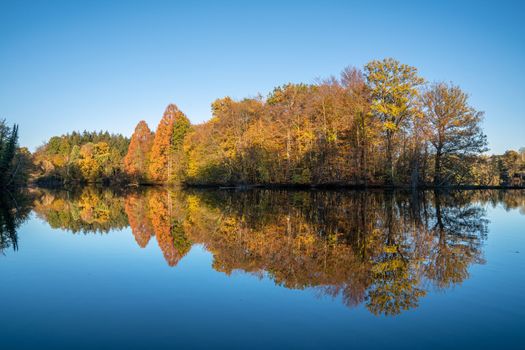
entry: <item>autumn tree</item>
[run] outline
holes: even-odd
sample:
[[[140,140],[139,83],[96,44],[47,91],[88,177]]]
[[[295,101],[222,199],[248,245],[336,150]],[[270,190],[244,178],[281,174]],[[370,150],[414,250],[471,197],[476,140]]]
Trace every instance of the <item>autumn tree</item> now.
[[[151,149],[150,157],[149,172],[150,177],[153,181],[161,183],[179,181],[180,179],[174,178],[178,175],[178,171],[181,167],[180,160],[183,158],[179,155],[182,151],[182,145],[184,137],[188,131],[190,124],[188,119],[174,104],[170,104],[166,109],[162,118],[157,128]]]
[[[315,136],[311,117],[312,113],[312,91],[316,87],[304,84],[287,84],[283,86],[275,88],[267,99],[267,103],[272,122],[276,124],[274,137],[281,144],[280,161],[284,163],[281,168],[283,172],[283,183],[287,183],[306,184],[311,182],[311,169],[304,162],[308,156],[308,152],[312,147],[315,141]]]
[[[443,83],[436,83],[424,94],[423,99],[425,116],[429,124],[428,135],[430,143],[434,150],[434,185],[439,186],[454,181],[458,181],[457,177],[462,175],[465,165],[475,157],[486,150],[487,140],[481,129],[483,113],[476,110],[468,104],[468,95],[455,85]]]
[[[110,149],[108,144],[104,142],[100,142],[95,144],[91,143],[87,143],[80,148],[78,163],[83,179],[88,182],[100,182],[102,174],[107,167],[106,166],[110,159]]]
[[[365,67],[365,76],[372,100],[371,110],[375,117],[381,121],[383,133],[385,138],[386,168],[385,166],[386,183],[390,185],[394,184],[394,174],[395,138],[403,129],[408,118],[419,112],[418,99],[418,87],[425,81],[418,74],[416,68],[403,64],[392,58],[388,58],[381,61],[374,60],[368,63]]]
[[[147,180],[147,177],[149,165],[149,158],[154,136],[145,121],[140,121],[137,125],[131,139],[127,154],[124,158],[124,171],[135,181],[141,182]]]
[[[511,184],[513,176],[519,172],[521,166],[520,161],[520,154],[513,150],[507,150],[504,154],[499,157],[499,165],[500,179],[503,184]]]
[[[350,143],[354,152],[349,152],[349,157],[353,162],[357,179],[357,183],[367,184],[371,177],[371,173],[373,166],[373,159],[374,155],[373,150],[374,146],[377,142],[377,122],[371,113],[370,94],[362,71],[356,68],[348,67],[341,72],[341,84],[344,89],[344,94],[343,99],[346,113],[344,115],[353,117],[345,120],[348,125],[351,134]]]

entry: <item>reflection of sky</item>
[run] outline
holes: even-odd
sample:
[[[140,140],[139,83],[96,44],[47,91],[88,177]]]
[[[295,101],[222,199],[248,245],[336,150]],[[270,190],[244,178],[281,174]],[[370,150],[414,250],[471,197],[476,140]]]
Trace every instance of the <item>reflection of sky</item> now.
[[[317,78],[337,74],[347,65],[361,66],[372,59],[390,57],[418,67],[422,75],[430,81],[454,81],[471,94],[473,105],[486,112],[485,129],[494,152],[525,146],[521,132],[525,129],[522,104],[525,97],[525,71],[521,68],[525,59],[524,1],[518,1],[389,1],[337,1],[313,3],[309,1],[211,2],[155,1],[155,5],[148,1],[56,1],[0,1],[0,117],[21,124],[21,143],[33,149],[51,136],[74,130],[108,130],[130,135],[139,119],[144,119],[155,129],[166,105],[172,102],[178,104],[194,123],[210,118],[210,104],[214,99],[228,95],[237,98],[269,93],[275,86],[290,82],[312,82]]]
[[[103,234],[75,234],[50,228],[46,223],[34,218],[22,226],[19,232],[20,251],[13,253],[10,249],[0,259],[1,299],[0,328],[3,336],[2,345],[10,349],[23,344],[32,347],[47,343],[57,348],[109,346],[128,344],[143,348],[187,346],[206,348],[215,347],[261,347],[336,348],[366,344],[390,347],[468,347],[508,347],[524,340],[520,325],[525,313],[525,249],[524,216],[514,209],[507,212],[500,207],[487,207],[487,217],[490,221],[488,237],[484,248],[486,265],[472,265],[469,269],[471,276],[460,285],[445,292],[431,292],[420,300],[420,307],[391,318],[374,316],[362,305],[354,309],[347,308],[338,300],[318,296],[314,290],[298,291],[275,286],[273,281],[238,272],[228,276],[211,269],[212,257],[202,246],[196,246],[173,268],[168,266],[153,237],[143,250],[136,243],[130,229]]]

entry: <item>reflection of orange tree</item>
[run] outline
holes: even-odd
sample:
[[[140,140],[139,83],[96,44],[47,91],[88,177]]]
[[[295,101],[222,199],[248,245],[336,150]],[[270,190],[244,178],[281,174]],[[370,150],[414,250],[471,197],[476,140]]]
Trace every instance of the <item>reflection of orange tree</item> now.
[[[174,218],[173,213],[173,195],[169,190],[164,193],[159,193],[151,194],[148,202],[149,206],[149,216],[151,220],[157,241],[161,250],[166,260],[170,266],[175,266],[180,260],[187,253],[191,247],[191,243],[187,238],[184,231],[182,223]]]
[[[142,248],[146,247],[153,233],[153,229],[150,220],[148,216],[147,197],[138,193],[134,193],[127,196],[125,202],[125,209],[132,232],[138,245]]]

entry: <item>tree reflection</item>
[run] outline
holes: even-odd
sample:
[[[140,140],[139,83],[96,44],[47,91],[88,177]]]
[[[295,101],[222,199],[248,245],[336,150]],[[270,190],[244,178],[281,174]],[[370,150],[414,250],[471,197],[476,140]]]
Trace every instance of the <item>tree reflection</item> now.
[[[69,191],[61,190],[57,191],[45,190],[41,190],[39,195],[34,204],[34,210],[40,218],[44,219],[53,228],[65,229],[74,233],[107,233],[112,230],[117,229],[122,229],[128,226],[128,219],[124,209],[124,198],[121,193],[110,190],[106,188],[90,187],[83,187],[83,188]]]
[[[78,193],[60,193],[44,192],[35,203],[35,211],[53,226],[77,232],[104,232],[129,225],[138,245],[144,248],[154,235],[168,265],[174,266],[190,251],[192,244],[202,244],[213,256],[213,269],[228,274],[239,271],[273,279],[276,284],[295,289],[314,288],[321,294],[340,298],[350,307],[363,304],[373,313],[379,315],[394,315],[415,307],[431,288],[446,289],[461,283],[468,278],[470,265],[483,263],[483,243],[486,237],[488,221],[485,216],[485,205],[503,202],[507,208],[522,208],[525,197],[523,193],[490,191],[442,193],[424,192],[409,194],[395,192],[301,191],[255,190],[248,191],[196,190],[175,191],[170,188],[151,188],[116,193],[106,190],[85,188]]]
[[[18,250],[18,239],[17,230],[22,223],[28,218],[31,210],[31,194],[27,191],[20,191],[10,192],[6,190],[0,193],[0,253],[4,253],[6,249],[11,248],[14,250]]]
[[[142,248],[146,247],[150,239],[154,234],[153,227],[149,218],[149,210],[147,198],[143,193],[132,193],[125,197],[125,211],[133,234],[138,245]]]
[[[164,191],[152,191],[148,192],[149,198],[148,204],[149,208],[149,219],[151,220],[157,241],[169,266],[175,266],[190,249],[192,244],[188,239],[185,233],[181,218],[177,214],[180,212],[177,207],[181,202],[171,190]]]

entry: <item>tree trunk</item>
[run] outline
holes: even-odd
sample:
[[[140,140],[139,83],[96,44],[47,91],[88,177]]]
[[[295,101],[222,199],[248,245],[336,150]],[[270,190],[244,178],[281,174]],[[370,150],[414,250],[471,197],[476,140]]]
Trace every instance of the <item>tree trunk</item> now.
[[[390,131],[388,131],[386,135],[387,147],[386,151],[387,155],[387,162],[385,171],[387,176],[386,181],[386,185],[393,186],[394,182],[394,172],[393,159],[392,140],[392,136]]]
[[[441,160],[442,156],[441,149],[438,148],[435,158],[434,180],[434,186],[440,186],[442,185],[441,166]]]
[[[411,181],[412,190],[416,190],[418,188],[419,184],[419,158],[417,153],[416,153],[412,162],[412,166]]]
[[[290,150],[291,138],[290,131],[288,128],[287,132],[286,149],[286,169],[285,178],[286,176],[285,182],[290,182],[289,178],[290,162]]]

